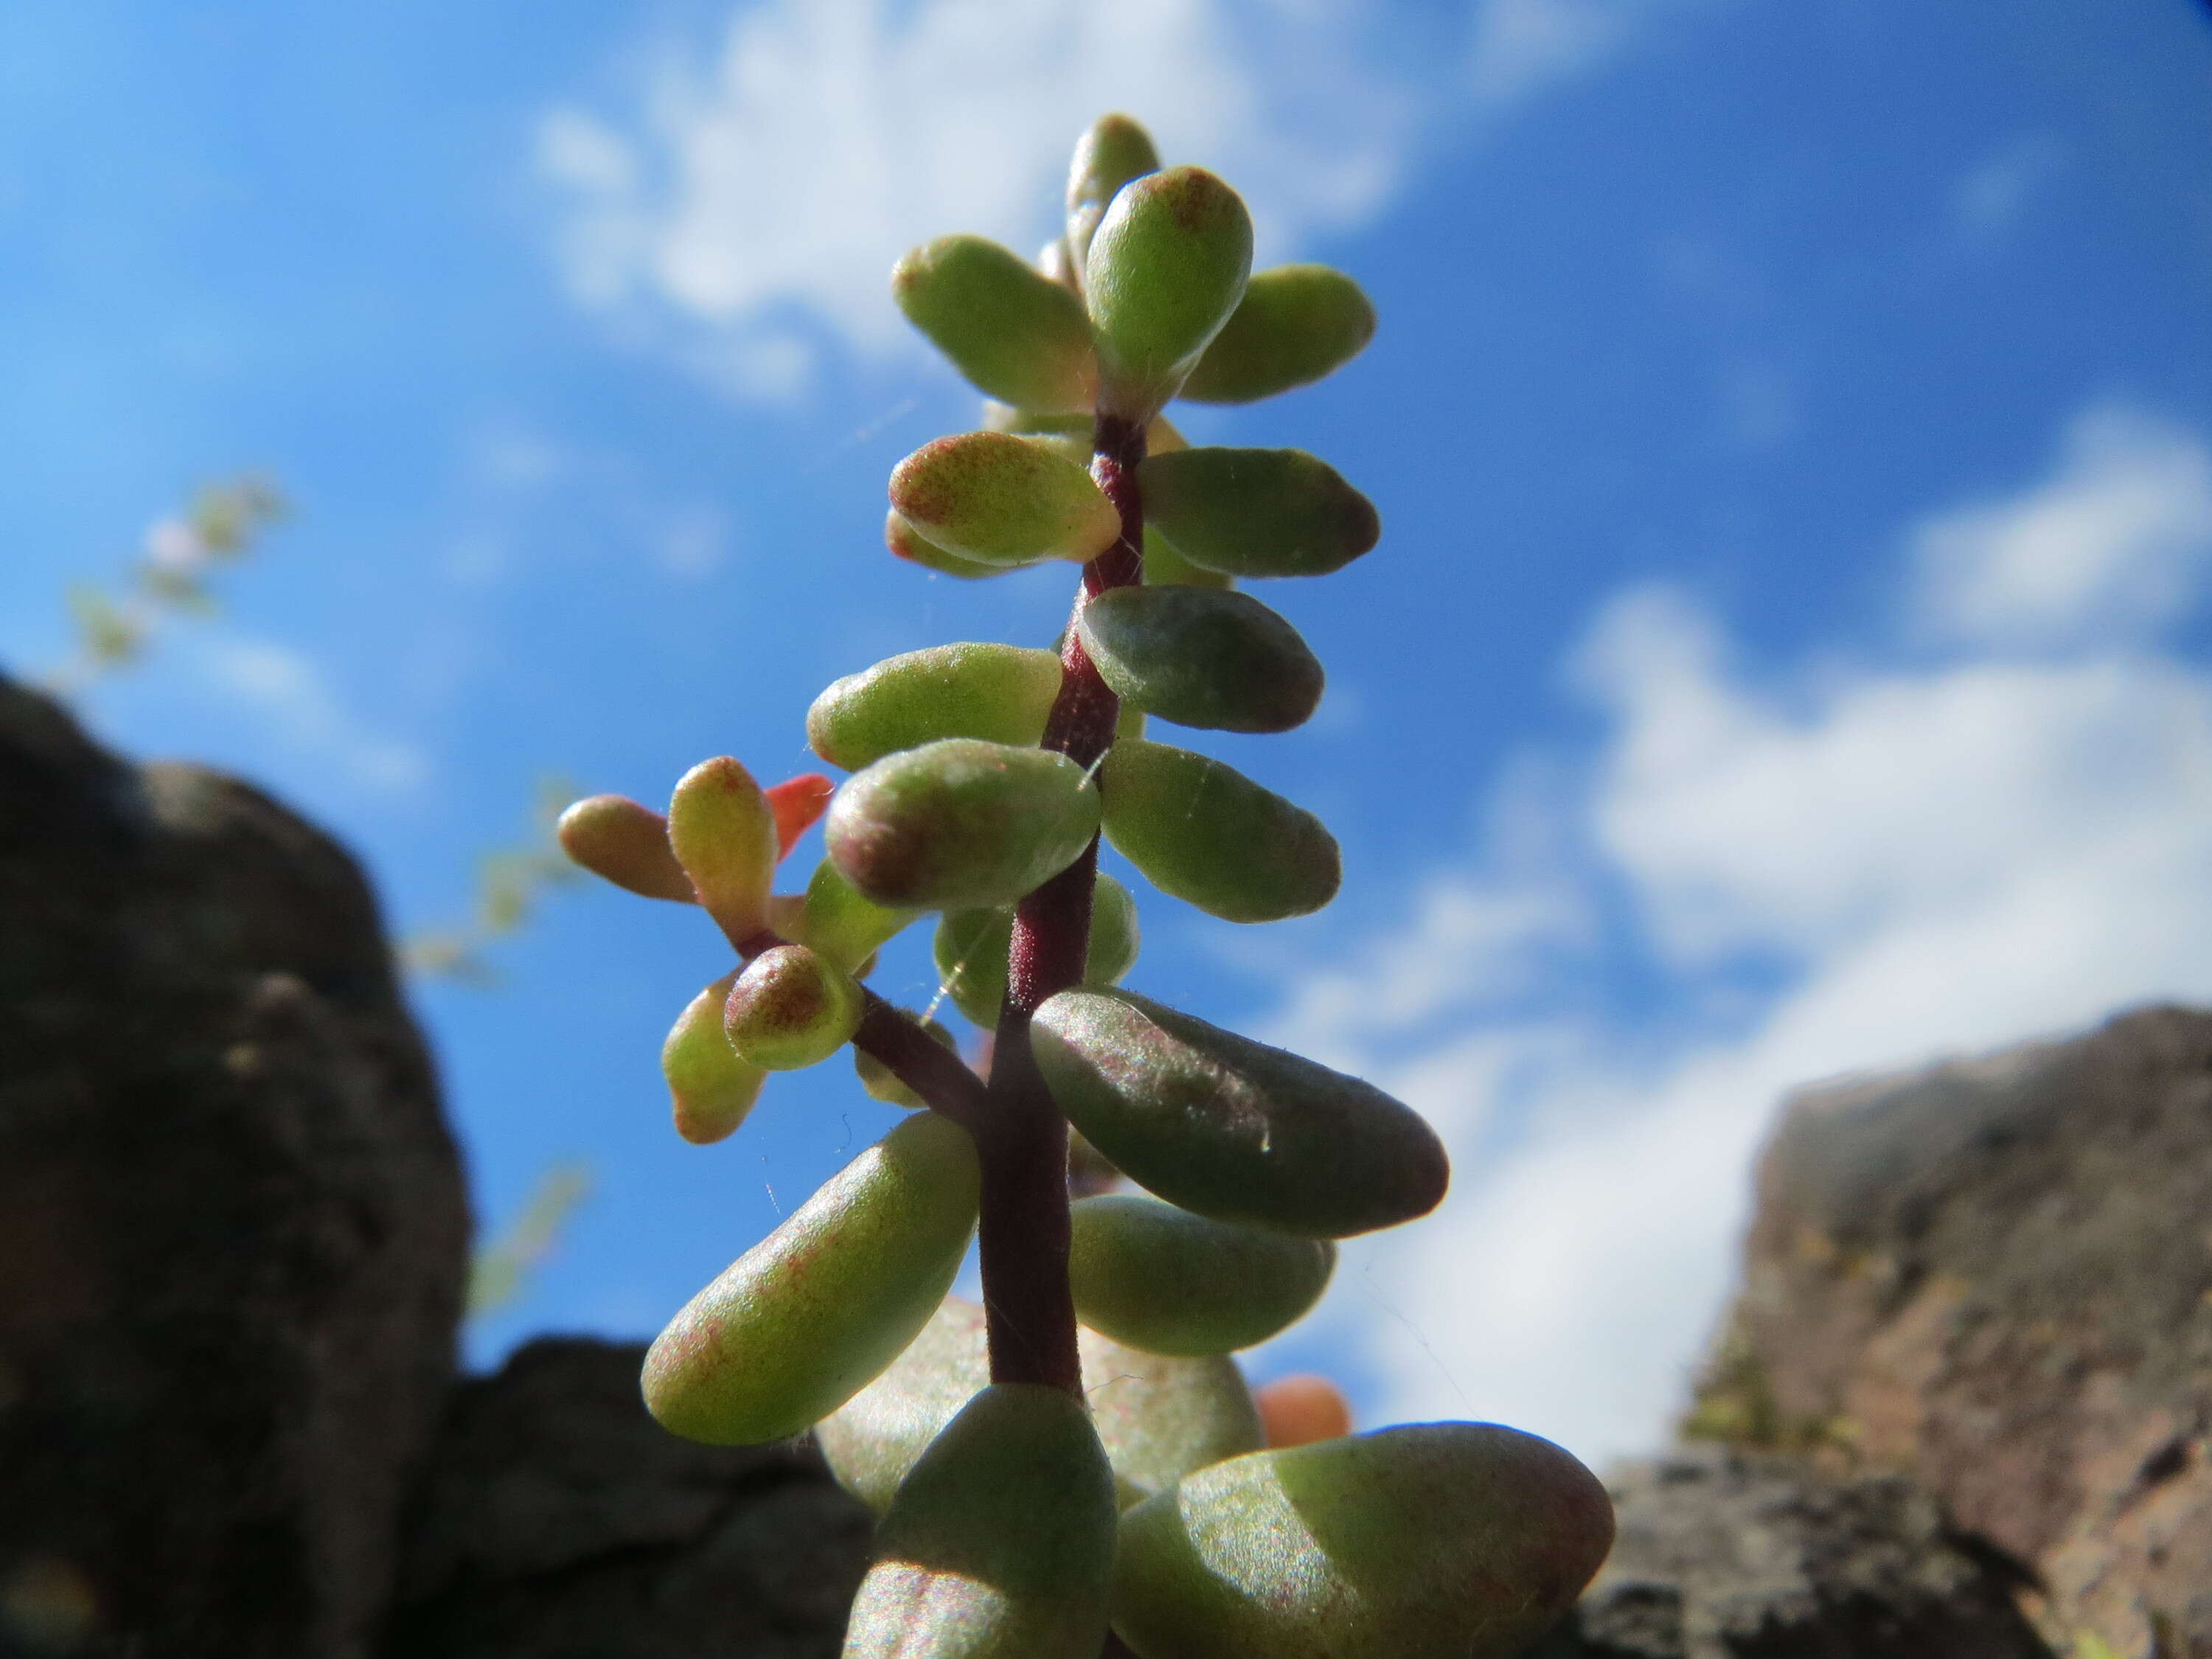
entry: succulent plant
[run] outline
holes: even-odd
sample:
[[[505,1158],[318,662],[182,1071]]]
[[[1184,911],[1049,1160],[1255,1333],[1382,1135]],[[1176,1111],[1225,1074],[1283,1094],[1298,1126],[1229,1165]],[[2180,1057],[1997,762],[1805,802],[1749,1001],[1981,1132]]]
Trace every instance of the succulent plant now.
[[[1165,167],[1137,123],[1106,116],[1077,145],[1064,233],[1035,264],[973,235],[941,238],[899,262],[893,290],[906,316],[991,400],[979,428],[928,443],[893,471],[885,541],[901,560],[971,580],[1053,558],[1082,566],[1073,616],[1055,648],[968,641],[902,654],[839,679],[808,710],[807,739],[846,781],[807,775],[766,789],[734,758],[708,759],[678,783],[666,817],[616,796],[577,802],[560,826],[573,859],[634,893],[702,906],[738,957],[679,1015],[662,1053],[678,1132],[703,1143],[737,1130],[773,1072],[819,1064],[849,1044],[862,1088],[913,1112],[677,1314],[647,1360],[647,1404],[673,1432],[720,1443],[760,1443],[814,1428],[836,1474],[883,1517],[846,1639],[848,1659],[1510,1659],[1570,1606],[1609,1548],[1613,1516],[1599,1483],[1559,1447],[1497,1425],[1436,1424],[1353,1434],[1340,1395],[1317,1378],[1290,1378],[1254,1397],[1231,1356],[1302,1317],[1328,1284],[1338,1238],[1414,1219],[1441,1201],[1449,1176],[1443,1144],[1414,1112],[1369,1084],[1117,988],[1139,954],[1135,901],[1097,866],[1103,836],[1162,893],[1237,923],[1310,914],[1336,893],[1338,846],[1315,816],[1214,757],[1144,738],[1146,715],[1202,730],[1274,732],[1300,725],[1322,696],[1322,668],[1293,625],[1237,582],[1332,573],[1376,544],[1376,508],[1328,465],[1301,451],[1188,447],[1160,415],[1172,398],[1242,404],[1324,377],[1365,345],[1375,318],[1351,278],[1313,264],[1251,272],[1251,222],[1234,190],[1199,167]],[[969,1067],[943,1025],[892,1006],[865,984],[878,947],[932,913],[945,995],[992,1036],[988,1077]],[[824,810],[827,854],[799,895],[773,891],[777,862]],[[947,1294],[971,1237],[980,1234],[983,1306]]]

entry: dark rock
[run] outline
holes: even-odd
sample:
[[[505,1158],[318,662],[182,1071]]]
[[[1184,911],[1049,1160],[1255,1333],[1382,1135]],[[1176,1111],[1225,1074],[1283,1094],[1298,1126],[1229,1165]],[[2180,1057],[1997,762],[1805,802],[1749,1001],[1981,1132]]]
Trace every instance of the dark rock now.
[[[356,866],[331,840],[246,785],[190,766],[130,767],[100,750],[52,703],[0,679],[0,1652],[175,1659],[360,1659],[390,1590],[396,1518],[443,1405],[465,1281],[467,1221],[462,1177],[422,1044],[400,1002],[373,898]]]
[[[1831,1466],[1909,1469],[1966,1528],[2031,1565],[2041,1582],[2047,1627],[2059,1638],[2092,1632],[2118,1655],[2212,1659],[2212,1014],[2164,1007],[2129,1014],[2088,1035],[1896,1077],[1824,1085],[1795,1096],[1762,1160],[1742,1292],[1690,1420],[1692,1431],[1810,1451]]]
[[[1567,1624],[1528,1659],[2051,1659],[2012,1597],[2017,1572],[1947,1534],[1934,1503],[1907,1480],[1893,1475],[1832,1480],[1791,1457],[1698,1448],[1623,1468],[1610,1481],[1620,1529],[1613,1553]]]
[[[548,1339],[523,1347],[497,1375],[461,1386],[438,1443],[434,1473],[411,1533],[400,1605],[386,1640],[390,1659],[823,1659],[839,1652],[850,1600],[865,1567],[872,1522],[866,1510],[836,1486],[810,1444],[733,1449],[699,1445],[669,1436],[645,1413],[637,1384],[644,1349],[581,1339]]]

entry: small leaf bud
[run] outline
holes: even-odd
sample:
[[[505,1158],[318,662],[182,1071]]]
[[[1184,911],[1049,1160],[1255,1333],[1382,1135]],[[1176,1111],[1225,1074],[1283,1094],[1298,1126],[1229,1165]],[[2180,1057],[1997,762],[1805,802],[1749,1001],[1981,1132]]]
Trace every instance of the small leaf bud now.
[[[755,957],[737,976],[723,1008],[723,1027],[730,1046],[744,1061],[769,1071],[801,1069],[819,1063],[850,1041],[864,1011],[864,996],[856,981],[823,956],[803,945],[787,945],[770,948]]]
[[[668,815],[670,844],[704,906],[733,943],[749,936],[764,926],[780,843],[774,809],[748,769],[726,756],[700,763],[680,780],[672,795]]]
[[[1350,1435],[1353,1426],[1350,1403],[1334,1382],[1318,1374],[1303,1373],[1280,1377],[1254,1391],[1269,1449],[1282,1449]]]
[[[602,794],[574,802],[560,815],[556,834],[566,854],[577,865],[628,890],[647,896],[685,902],[698,902],[691,883],[670,847],[666,819],[641,804],[617,794]]]
[[[769,787],[764,793],[770,806],[777,830],[779,861],[788,855],[797,841],[826,811],[836,787],[834,781],[822,774],[802,774]]]
[[[1065,246],[1077,272],[1084,268],[1095,233],[1114,197],[1132,179],[1159,170],[1160,160],[1153,143],[1143,127],[1126,115],[1114,113],[1101,118],[1079,138],[1073,158],[1066,192],[1066,226]]]
[[[933,950],[943,987],[965,1017],[987,1030],[996,1026],[1007,984],[1009,947],[1015,914],[1009,906],[948,911],[936,930]],[[1108,873],[1099,872],[1094,886],[1084,983],[1112,985],[1133,967],[1139,949],[1136,904],[1126,887]]]

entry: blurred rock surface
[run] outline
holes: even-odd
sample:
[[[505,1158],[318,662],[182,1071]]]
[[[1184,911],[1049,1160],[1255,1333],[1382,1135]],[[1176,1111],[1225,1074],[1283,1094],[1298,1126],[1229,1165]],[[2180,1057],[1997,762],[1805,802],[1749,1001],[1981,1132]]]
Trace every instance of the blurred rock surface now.
[[[192,766],[128,766],[97,747],[51,702],[0,678],[0,1652],[163,1659],[360,1659],[391,1591],[398,1514],[445,1404],[465,1278],[468,1225],[463,1178],[423,1045],[400,1001],[373,897],[352,860],[323,834],[246,785]]]
[[[1619,1468],[1609,1480],[1620,1528],[1613,1553],[1567,1624],[1529,1659],[2049,1659],[2050,1651],[2015,1605],[2016,1571],[1947,1532],[1934,1503],[1908,1480],[1894,1476],[1827,1479],[1796,1458],[1699,1447]]]
[[[461,1385],[437,1443],[433,1475],[416,1513],[386,1652],[394,1659],[833,1659],[841,1648],[848,1607],[865,1565],[872,1522],[865,1509],[836,1486],[810,1444],[733,1449],[699,1445],[667,1435],[644,1412],[637,1386],[644,1348],[583,1339],[546,1339],[521,1348],[498,1374]]]
[[[1979,1060],[1803,1090],[1791,1098],[1762,1159],[1742,1289],[1690,1419],[1692,1431],[1803,1453],[1827,1468],[1909,1471],[1945,1508],[1953,1523],[2029,1565],[2043,1586],[2032,1605],[2057,1641],[2090,1633],[2124,1659],[2212,1659],[2212,1014],[2166,1006],[2132,1012],[2075,1039],[2027,1044]]]

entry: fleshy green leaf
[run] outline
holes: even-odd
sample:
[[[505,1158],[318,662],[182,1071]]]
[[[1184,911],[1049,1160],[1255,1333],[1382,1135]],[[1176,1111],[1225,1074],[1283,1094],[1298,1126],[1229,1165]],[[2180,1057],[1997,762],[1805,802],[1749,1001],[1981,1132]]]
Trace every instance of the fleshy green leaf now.
[[[1144,538],[1143,575],[1146,586],[1182,586],[1224,591],[1235,588],[1235,577],[1191,564],[1153,526],[1146,526]]]
[[[1117,741],[1103,763],[1098,778],[1106,837],[1159,890],[1224,920],[1247,923],[1274,921],[1317,911],[1334,897],[1340,881],[1340,857],[1335,840],[1316,817],[1220,762],[1186,750],[1140,739]]]
[[[1263,1444],[1257,1410],[1236,1364],[1225,1357],[1188,1360],[1142,1352],[1079,1327],[1078,1348],[1094,1421],[1115,1472],[1120,1503],[1125,1508],[1171,1485],[1182,1474]],[[988,1380],[985,1318],[980,1305],[949,1297],[906,1352],[846,1406],[817,1426],[817,1438],[839,1482],[880,1515],[908,1470],[939,1430]]]
[[[1005,574],[1010,567],[981,562],[963,557],[935,545],[920,534],[895,508],[886,514],[885,544],[896,557],[931,570],[968,580],[980,580]]]
[[[742,940],[766,923],[771,884],[781,847],[773,807],[749,771],[736,760],[725,757],[702,763],[685,775],[674,790],[668,814],[670,845],[704,906],[729,938]]]
[[[1125,1174],[1160,1197],[1204,1217],[1316,1237],[1343,1237],[1412,1220],[1439,1203],[1449,1182],[1449,1162],[1441,1141],[1416,1112],[1369,1084],[1302,1057],[1250,1040],[1124,990],[1080,988],[1049,997],[1031,1020],[1032,1052],[1048,1089],[1068,1120]]]
[[[1132,1346],[1152,1352],[1191,1357],[1229,1352],[1265,1341],[1306,1315],[1324,1290],[1333,1270],[1337,1251],[1330,1242],[1216,1222],[1146,1197],[1105,1194],[1072,1205],[1073,1240],[1069,1278],[1078,1316],[1084,1323]]]
[[[1180,167],[1137,178],[1119,191],[1099,223],[1087,253],[1085,287],[1097,340],[1101,374],[1100,407],[1127,420],[1147,419],[1171,398],[1242,298],[1250,266],[1252,233],[1249,214],[1237,193],[1214,175],[1195,167]]]
[[[1604,1559],[1613,1536],[1613,1510],[1601,1485],[1584,1467],[1552,1443],[1493,1425],[1443,1423],[1412,1425],[1238,1457],[1198,1472],[1121,1518],[1112,1615],[1115,1632],[1143,1659],[1513,1659],[1568,1610]]]
[[[765,1071],[738,1058],[722,1030],[723,1008],[738,974],[734,970],[701,992],[686,1007],[670,1031],[662,1048],[661,1065],[671,1091],[674,1124],[680,1136],[695,1144],[710,1144],[726,1137],[740,1125],[757,1101],[765,1081]]]
[[[872,1564],[854,1599],[843,1650],[845,1659],[1096,1659],[1104,1638],[1117,1516],[1111,1472],[1083,1401],[1054,1388],[1012,1382],[988,1387],[975,1395],[935,1438],[903,1481],[876,1533]]]
[[[927,1103],[898,1077],[891,1069],[858,1046],[853,1050],[856,1074],[865,1091],[876,1100],[911,1110],[921,1109]],[[915,1016],[925,1030],[945,1048],[957,1052],[957,1044],[951,1032],[938,1020]]]
[[[1109,548],[1120,536],[1119,515],[1083,466],[1014,434],[977,431],[939,439],[907,457],[891,473],[890,506],[928,542],[959,557],[989,565],[1016,567],[1050,557],[1086,562]]]
[[[1218,404],[1246,404],[1318,380],[1356,356],[1371,338],[1376,321],[1373,308],[1357,284],[1340,272],[1319,264],[1293,264],[1253,273],[1240,304],[1183,384],[1180,395],[1193,401]]]
[[[1328,574],[1371,550],[1379,539],[1381,521],[1372,504],[1327,464],[1299,450],[1202,447],[1148,457],[1139,470],[1146,521],[1189,562],[1228,574],[1249,578]]]
[[[1325,682],[1322,667],[1291,623],[1249,594],[1191,586],[1151,585],[1107,589],[1083,606],[1076,623],[1086,651],[1115,695],[1164,720],[1194,727],[1263,733],[1288,731],[1304,723],[1317,707]]]
[[[617,794],[602,794],[574,802],[561,813],[555,830],[564,852],[577,865],[626,890],[645,896],[695,903],[698,896],[670,847],[665,818],[641,804]]]
[[[890,908],[876,904],[858,892],[830,859],[825,858],[817,867],[795,916],[787,925],[787,936],[815,950],[852,974],[860,975],[875,951],[923,914],[918,909]]]
[[[1115,113],[1099,118],[1079,141],[1073,159],[1066,192],[1066,227],[1064,245],[1076,270],[1083,270],[1096,231],[1115,195],[1131,179],[1158,171],[1161,162],[1151,137],[1140,125],[1125,115]]]
[[[996,1025],[1008,981],[1008,957],[1014,914],[1011,906],[947,912],[935,933],[933,952],[942,986],[965,1017],[987,1030]],[[1139,947],[1137,908],[1127,889],[1109,874],[1100,872],[1094,887],[1084,983],[1113,985],[1133,966]]]
[[[834,765],[856,771],[887,754],[948,737],[972,738],[1021,746],[1034,746],[1041,738],[1063,676],[1058,658],[1052,652],[994,643],[962,642],[902,653],[835,682],[817,697],[806,715],[808,741],[816,754]]]
[[[1082,767],[1058,752],[952,738],[884,757],[846,781],[831,806],[825,831],[829,849],[839,869],[860,892],[878,904],[927,908],[973,908],[1013,902],[1073,861],[1097,831],[1098,793]]]
[[[1089,322],[1082,302],[1068,288],[1033,269],[1012,251],[975,235],[953,235],[938,239],[906,254],[893,272],[893,295],[908,319],[943,351],[963,376],[989,396],[1023,406],[1053,411],[1089,410],[1094,398],[1097,373]]]
[[[769,1235],[691,1300],[653,1344],[641,1378],[647,1408],[664,1426],[687,1438],[720,1444],[761,1444],[793,1435],[842,1406],[896,1358],[928,1321],[955,1277],[975,1223],[981,1178],[975,1149],[967,1132],[936,1113],[909,1117],[835,1176]]]
[[[723,1028],[730,1046],[742,1061],[771,1071],[803,1069],[827,1059],[851,1039],[864,1010],[864,996],[856,980],[827,958],[802,945],[782,945],[761,952],[736,977],[723,1011]]]

